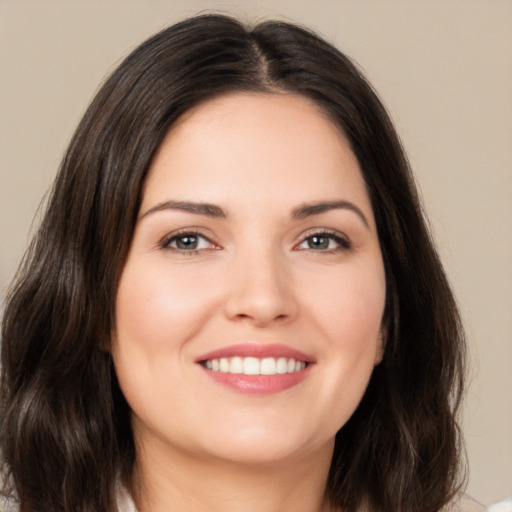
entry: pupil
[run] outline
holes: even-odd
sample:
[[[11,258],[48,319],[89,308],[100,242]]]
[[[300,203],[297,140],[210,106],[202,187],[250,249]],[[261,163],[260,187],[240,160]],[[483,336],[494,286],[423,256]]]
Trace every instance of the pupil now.
[[[177,241],[177,247],[180,249],[186,249],[188,250],[193,249],[197,247],[197,237],[192,235],[188,235],[186,236],[180,237]]]
[[[329,245],[329,240],[327,237],[323,236],[311,236],[308,242],[309,247],[313,249],[327,249]]]

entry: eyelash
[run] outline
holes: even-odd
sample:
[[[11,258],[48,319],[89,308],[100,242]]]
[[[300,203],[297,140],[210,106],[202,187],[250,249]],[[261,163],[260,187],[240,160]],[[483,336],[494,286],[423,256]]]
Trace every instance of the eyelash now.
[[[337,247],[329,249],[319,250],[310,247],[302,250],[307,250],[313,252],[325,253],[329,254],[341,252],[347,250],[349,250],[352,246],[349,240],[338,232],[336,231],[324,229],[319,231],[314,231],[308,234],[303,239],[300,243],[295,246],[296,248],[300,246],[310,240],[316,237],[319,238],[326,238],[333,241],[337,244]]]
[[[171,247],[171,243],[189,237],[193,237],[204,240],[209,243],[209,248],[214,249],[218,249],[218,246],[207,237],[199,231],[191,230],[181,230],[183,231],[176,232],[169,236],[164,238],[159,245],[160,248],[178,252],[185,255],[194,255],[199,253],[202,249],[181,249],[178,247]]]
[[[327,230],[313,231],[303,238],[301,242],[294,247],[294,250],[302,250],[298,248],[303,244],[314,238],[325,238],[336,243],[338,247],[319,250],[310,247],[302,249],[314,252],[325,253],[330,254],[344,251],[351,248],[351,244],[349,240],[335,231]],[[184,255],[195,255],[206,248],[194,249],[181,249],[178,247],[171,247],[172,243],[188,237],[192,237],[206,241],[209,245],[208,249],[218,249],[219,247],[201,232],[193,230],[183,230],[164,238],[159,244],[159,248],[169,250],[176,251]]]

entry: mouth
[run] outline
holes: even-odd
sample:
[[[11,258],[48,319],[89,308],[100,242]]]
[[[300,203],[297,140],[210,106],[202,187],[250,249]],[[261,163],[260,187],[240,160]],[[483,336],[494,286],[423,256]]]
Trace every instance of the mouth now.
[[[308,365],[306,361],[297,360],[293,358],[279,357],[267,357],[263,358],[234,356],[236,357],[227,357],[208,359],[199,363],[207,369],[216,372],[235,374],[254,375],[273,375],[299,372],[305,370]]]
[[[263,345],[251,343],[245,343],[229,346],[200,356],[196,361],[213,380],[238,392],[264,395],[276,393],[292,387],[302,382],[310,373],[311,368],[315,362],[314,358],[300,351],[284,345]]]

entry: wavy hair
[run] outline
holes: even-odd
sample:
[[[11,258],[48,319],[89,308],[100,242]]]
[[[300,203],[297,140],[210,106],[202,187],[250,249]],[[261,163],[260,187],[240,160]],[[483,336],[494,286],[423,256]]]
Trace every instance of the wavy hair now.
[[[176,119],[193,107],[221,94],[243,91],[300,94],[314,101],[345,134],[360,165],[375,214],[387,281],[385,320],[387,339],[384,359],[374,372],[368,388],[356,412],[337,434],[327,489],[332,504],[348,512],[354,512],[364,506],[373,512],[431,512],[440,510],[460,487],[461,442],[456,417],[463,389],[464,365],[464,338],[457,308],[427,227],[406,157],[389,117],[375,92],[350,59],[312,32],[289,23],[269,21],[249,27],[226,15],[201,15],[169,27],[143,43],[126,58],[99,90],[74,134],[53,187],[43,219],[9,293],[2,326],[0,440],[6,483],[4,494],[17,496],[21,511],[114,512],[117,482],[129,485],[136,458],[128,406],[118,386],[109,350],[115,319],[116,292],[138,214],[144,182],[153,156]]]

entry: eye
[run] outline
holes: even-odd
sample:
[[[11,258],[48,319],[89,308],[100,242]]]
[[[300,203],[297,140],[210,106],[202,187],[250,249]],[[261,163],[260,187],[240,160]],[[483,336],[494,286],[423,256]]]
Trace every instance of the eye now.
[[[181,232],[166,238],[161,244],[161,248],[179,251],[186,253],[189,252],[195,252],[206,249],[214,249],[218,247],[204,236],[196,232]]]
[[[345,237],[335,232],[323,231],[314,233],[306,237],[300,244],[296,246],[296,250],[310,250],[320,252],[336,252],[348,249],[352,246],[350,243]]]

